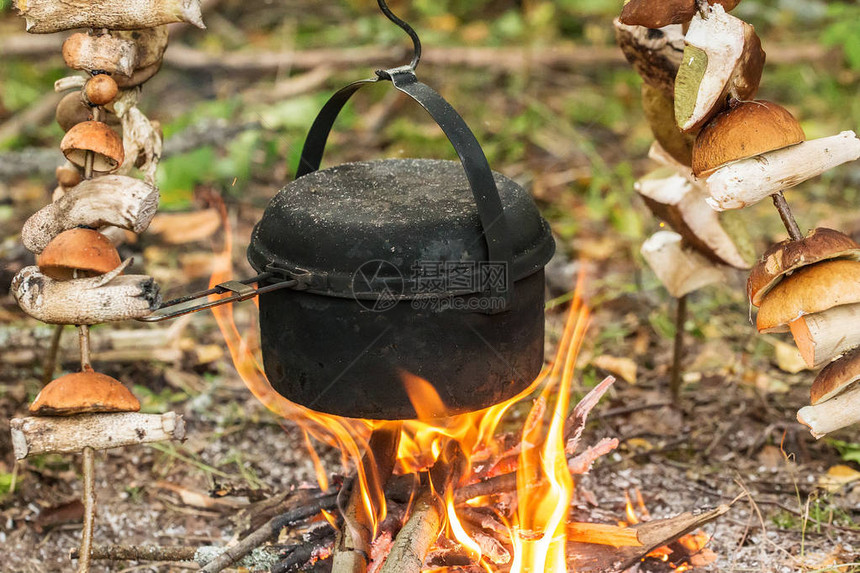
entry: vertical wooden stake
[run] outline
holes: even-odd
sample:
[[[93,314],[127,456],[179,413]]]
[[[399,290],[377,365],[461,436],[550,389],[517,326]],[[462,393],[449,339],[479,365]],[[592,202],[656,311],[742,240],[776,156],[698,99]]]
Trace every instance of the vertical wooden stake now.
[[[56,365],[62,333],[65,325],[56,325],[53,332],[49,349],[47,354],[43,362],[43,372],[42,379],[43,385],[46,385],[52,381],[56,366]]]
[[[686,321],[687,307],[687,295],[685,294],[677,299],[677,303],[675,321],[675,330],[673,359],[670,383],[670,390],[673,401],[677,403],[680,395],[682,372],[682,365],[684,354],[684,325]]]
[[[82,452],[83,462],[83,490],[84,520],[77,573],[89,573],[90,569],[96,504],[94,467],[95,463],[95,454],[92,447],[85,447]]]
[[[787,202],[784,197],[783,192],[780,191],[772,196],[773,202],[792,241],[796,241],[802,239],[803,235],[793,215]]]

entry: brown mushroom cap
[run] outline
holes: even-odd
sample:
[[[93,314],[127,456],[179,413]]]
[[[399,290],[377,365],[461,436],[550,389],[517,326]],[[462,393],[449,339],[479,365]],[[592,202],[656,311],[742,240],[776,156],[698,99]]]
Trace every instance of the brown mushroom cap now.
[[[107,237],[94,230],[75,228],[59,234],[49,243],[37,258],[37,263],[42,273],[56,280],[65,280],[95,276],[103,274],[113,270],[121,264],[121,260],[117,250]]]
[[[123,141],[105,122],[87,121],[75,125],[68,131],[61,142],[61,149],[67,159],[78,166],[85,166],[86,151],[94,152],[93,171],[100,173],[108,173],[117,170],[124,160]]]
[[[65,375],[52,381],[39,394],[28,410],[33,414],[43,416],[64,416],[87,413],[106,412],[134,412],[140,410],[140,403],[123,384],[110,376],[90,371]]]
[[[90,78],[85,85],[83,92],[86,100],[90,104],[96,106],[102,106],[111,102],[116,96],[118,92],[118,87],[116,81],[109,76],[104,74],[100,74]]]
[[[698,177],[705,177],[726,163],[751,157],[799,143],[805,141],[805,135],[798,121],[784,108],[776,104],[762,100],[742,102],[716,116],[704,126],[694,142],[692,157],[692,166],[694,174]]]
[[[843,258],[860,260],[860,245],[843,233],[827,228],[817,228],[810,231],[805,238],[796,241],[785,240],[769,247],[760,258],[752,270],[747,283],[748,296],[751,304],[758,307],[767,293],[788,273],[805,266],[811,265],[825,260]]]
[[[815,405],[830,399],[846,389],[860,378],[860,347],[833,361],[820,372],[813,383],[810,392],[811,405]]]
[[[620,17],[622,23],[628,25],[637,25],[655,29],[674,24],[681,24],[689,22],[693,17],[697,8],[695,0],[631,0],[624,5]],[[739,4],[741,0],[709,0],[709,4],[721,4],[727,12],[733,9]]]
[[[757,328],[759,332],[774,332],[788,330],[787,324],[803,315],[821,312],[836,306],[860,302],[860,262],[849,260],[830,260],[801,268],[778,283],[763,299],[757,317]]]

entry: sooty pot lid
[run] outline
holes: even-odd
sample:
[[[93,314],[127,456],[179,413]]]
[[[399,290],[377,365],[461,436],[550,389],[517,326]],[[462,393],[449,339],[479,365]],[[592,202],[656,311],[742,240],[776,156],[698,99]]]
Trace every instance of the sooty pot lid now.
[[[461,162],[419,159],[388,159],[345,164],[304,175],[288,185],[276,195],[255,227],[247,257],[256,271],[276,270],[287,276],[304,276],[308,291],[331,296],[362,298],[352,286],[358,273],[371,282],[396,280],[403,285],[402,296],[407,298],[427,292],[427,277],[439,272],[448,277],[442,295],[461,294],[484,291],[479,280],[452,280],[457,267],[480,277],[479,267],[497,263],[488,259],[488,250],[473,194]],[[553,255],[554,244],[548,223],[543,219],[527,191],[505,176],[493,172],[504,211],[513,256],[509,275],[514,282],[540,270]]]

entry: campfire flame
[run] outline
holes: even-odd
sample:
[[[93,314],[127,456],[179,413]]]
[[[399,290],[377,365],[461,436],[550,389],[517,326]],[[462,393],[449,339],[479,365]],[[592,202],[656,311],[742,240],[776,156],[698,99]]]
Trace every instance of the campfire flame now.
[[[463,456],[461,474],[442,491],[433,492],[443,501],[446,537],[457,541],[484,570],[492,573],[500,563],[513,573],[539,572],[566,573],[566,544],[570,535],[572,540],[620,546],[639,546],[634,530],[616,526],[568,523],[569,511],[575,490],[567,455],[572,454],[579,436],[566,436],[576,360],[589,323],[589,311],[579,296],[583,285],[580,277],[554,361],[544,370],[530,386],[515,397],[481,411],[449,416],[444,403],[430,383],[408,372],[401,372],[402,381],[419,418],[402,423],[395,473],[405,474],[429,470],[454,443]],[[275,391],[266,378],[259,355],[259,341],[256,328],[246,328],[241,335],[235,323],[231,304],[212,309],[239,375],[253,395],[271,411],[299,426],[321,489],[329,489],[329,478],[313,443],[320,442],[338,449],[345,472],[353,468],[365,515],[374,534],[386,514],[385,497],[372,460],[366,467],[363,459],[371,433],[387,422],[343,418],[316,412],[290,402]],[[511,471],[516,467],[516,511],[507,523],[501,515],[513,548],[513,556],[485,555],[486,549],[459,516],[454,494],[457,486]],[[506,412],[538,391],[517,444],[506,449],[495,433]],[[223,250],[217,255],[210,286],[232,278],[232,237],[223,203],[221,209],[225,227]],[[480,496],[467,501],[465,507],[485,506],[492,496]],[[609,378],[593,393],[595,403],[612,382]],[[627,525],[639,522],[630,502]],[[604,446],[604,453],[617,446],[617,441]],[[328,514],[323,516],[335,526],[335,516]]]

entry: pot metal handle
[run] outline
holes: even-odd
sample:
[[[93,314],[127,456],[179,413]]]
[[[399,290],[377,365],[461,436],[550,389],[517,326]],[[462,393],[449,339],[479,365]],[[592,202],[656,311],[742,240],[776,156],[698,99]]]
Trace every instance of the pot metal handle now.
[[[298,285],[299,281],[295,279],[281,281],[261,287],[255,288],[249,285],[254,283],[258,284],[276,275],[272,272],[265,272],[251,278],[224,282],[204,291],[197,292],[164,302],[150,315],[137,319],[142,322],[159,322],[203,310],[230,303],[244,301],[262,294],[285,288],[291,288]],[[227,293],[232,292],[232,296],[191,306],[186,306],[164,313],[159,312],[165,309],[175,307],[214,295]]]
[[[354,93],[366,85],[385,80],[420,104],[441,128],[456,151],[463,166],[474,197],[488,250],[488,261],[504,263],[505,272],[504,286],[494,286],[490,291],[490,296],[502,298],[505,304],[494,312],[506,311],[513,293],[512,267],[513,257],[508,224],[492,171],[481,147],[473,133],[460,115],[439,93],[417,79],[412,64],[403,67],[376,71],[376,77],[352,83],[334,94],[324,105],[309,131],[301,155],[296,178],[309,174],[319,169],[329,134],[339,113]]]

